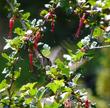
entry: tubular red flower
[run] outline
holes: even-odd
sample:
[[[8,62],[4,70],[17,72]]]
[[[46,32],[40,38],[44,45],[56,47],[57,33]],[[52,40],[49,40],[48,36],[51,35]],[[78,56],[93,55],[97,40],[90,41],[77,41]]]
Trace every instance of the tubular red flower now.
[[[38,43],[41,38],[41,33],[39,32],[37,32],[35,37],[34,40],[34,48],[37,49],[38,47]]]
[[[80,19],[79,26],[75,35],[77,37],[79,37],[82,26],[83,27],[86,15],[85,16],[85,12],[82,17]]]
[[[14,21],[15,21],[13,17],[11,19],[10,17],[9,24],[9,31],[8,38],[12,38],[12,30],[14,26]]]
[[[54,32],[55,28],[54,17],[55,19],[53,12],[49,12],[45,17],[46,20],[50,19],[48,18],[52,19],[51,24],[51,32]]]
[[[33,67],[33,53],[31,52],[29,54],[29,58],[30,68],[32,71]]]
[[[55,17],[52,17],[51,28],[51,32],[54,32],[55,30],[54,18]]]
[[[85,101],[85,108],[89,108],[90,104],[89,100],[87,98]]]

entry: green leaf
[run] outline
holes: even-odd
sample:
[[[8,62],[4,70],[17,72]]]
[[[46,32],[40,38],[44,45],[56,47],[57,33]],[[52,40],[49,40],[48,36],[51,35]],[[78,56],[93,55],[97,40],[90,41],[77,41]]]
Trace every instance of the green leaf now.
[[[18,34],[19,36],[23,36],[25,33],[21,28],[17,27],[17,29],[16,27],[14,33]]]
[[[88,2],[92,5],[96,5],[96,0],[88,0]]]
[[[0,93],[4,91],[6,90],[4,89],[6,89],[8,85],[6,81],[6,79],[4,79],[0,84]]]
[[[48,12],[47,10],[43,10],[40,12],[40,16],[44,16],[49,13]]]
[[[85,52],[79,51],[78,51],[75,56],[74,56],[76,60],[74,61],[78,61],[79,60],[84,56]]]
[[[20,88],[20,91],[25,91],[26,90],[33,89],[37,83],[36,82],[34,83],[29,83],[25,85]]]
[[[58,68],[59,69],[61,74],[66,76],[69,77],[69,71],[70,71],[69,67],[65,66],[65,64],[59,59],[58,59],[54,62],[57,64]]]
[[[20,75],[20,71],[15,71],[14,74],[15,72],[14,78],[17,79]]]
[[[103,30],[101,28],[97,27],[97,29],[96,27],[93,33],[93,36],[96,37],[102,36],[103,34]]]
[[[37,108],[43,108],[41,103],[38,99],[37,106]]]
[[[16,37],[12,40],[7,40],[7,42],[11,47],[11,49],[16,51],[17,50],[21,47],[22,42],[21,37]]]
[[[79,42],[78,42],[77,46],[80,48],[82,48],[83,45],[81,41]]]
[[[59,89],[65,85],[64,82],[64,80],[54,80],[54,82],[52,83],[50,83],[46,86],[49,88],[55,93],[56,93],[58,89]]]
[[[2,57],[3,57],[9,61],[10,59],[10,58],[6,53],[2,53]]]
[[[109,0],[105,0],[105,6],[103,6],[103,9],[109,8],[110,6],[110,1]]]
[[[50,49],[43,49],[42,52],[43,56],[44,54],[46,58],[47,57],[49,56],[51,52],[50,53]]]
[[[57,69],[55,67],[51,67],[50,69],[50,73],[48,74],[52,74],[56,76],[57,75],[58,75]]]
[[[78,82],[79,77],[80,79],[81,74],[78,74],[72,79],[73,83],[77,84]]]
[[[50,54],[50,46],[46,44],[44,44],[42,50],[42,54],[46,56],[47,58]]]
[[[24,14],[23,14],[22,18],[25,20],[26,20],[30,17],[30,13],[28,12]]]
[[[51,104],[45,104],[44,108],[59,108],[60,104],[55,102]]]
[[[66,87],[66,89],[65,87],[63,91],[66,92],[72,92],[72,89],[68,87]]]
[[[63,69],[64,68],[64,64],[60,59],[56,59],[55,63],[58,65],[58,68]]]
[[[32,98],[26,98],[25,103],[25,104],[29,105],[32,101]]]
[[[71,76],[70,75],[69,73],[70,71],[69,67],[64,67],[66,68],[62,68],[62,74],[66,76],[67,77]]]
[[[38,100],[41,100],[46,90],[44,87],[40,87],[42,88],[38,89],[37,96]]]
[[[108,43],[110,42],[110,38],[108,38],[104,41]]]
[[[35,96],[35,95],[37,91],[36,89],[30,89],[29,92],[30,96]]]

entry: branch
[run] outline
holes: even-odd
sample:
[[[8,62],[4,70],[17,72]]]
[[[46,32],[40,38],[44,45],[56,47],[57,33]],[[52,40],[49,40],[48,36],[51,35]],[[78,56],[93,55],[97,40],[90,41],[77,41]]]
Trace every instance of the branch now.
[[[14,10],[14,8],[12,4],[9,0],[6,0],[6,1],[9,5],[10,6],[12,11]]]
[[[101,46],[90,48],[89,47],[90,50],[97,49],[105,48],[109,48],[110,46],[110,45],[104,45],[106,46]]]

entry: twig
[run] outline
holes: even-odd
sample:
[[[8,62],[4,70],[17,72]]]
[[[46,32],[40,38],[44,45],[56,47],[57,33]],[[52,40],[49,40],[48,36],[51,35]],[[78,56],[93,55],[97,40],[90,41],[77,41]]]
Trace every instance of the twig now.
[[[90,50],[97,49],[105,48],[109,48],[110,46],[110,45],[107,45],[103,46],[99,46],[91,48],[89,48]]]
[[[6,1],[9,5],[10,6],[12,11],[14,10],[14,8],[12,4],[9,0],[6,0]]]

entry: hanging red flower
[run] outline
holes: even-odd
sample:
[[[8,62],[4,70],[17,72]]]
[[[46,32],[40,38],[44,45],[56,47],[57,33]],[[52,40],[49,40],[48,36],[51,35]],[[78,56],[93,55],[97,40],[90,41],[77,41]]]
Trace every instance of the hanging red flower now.
[[[80,19],[79,25],[77,31],[75,35],[77,37],[79,37],[82,26],[83,27],[86,15],[85,12],[82,17]]]
[[[44,18],[47,20],[49,19],[53,20],[51,22],[51,32],[54,32],[55,30],[55,25],[54,21],[55,15],[54,16],[53,12],[49,12],[47,15],[46,14]]]
[[[55,30],[55,25],[54,20],[54,16],[52,17],[51,28],[51,32],[54,32]]]
[[[38,47],[38,43],[41,38],[41,33],[39,32],[37,32],[34,39],[34,48],[37,49]]]
[[[12,30],[14,26],[15,18],[13,16],[11,19],[10,17],[9,24],[9,31],[8,38],[12,38]]]
[[[33,53],[31,52],[29,52],[29,59],[30,69],[33,70]]]
[[[89,100],[87,98],[85,101],[85,108],[89,108],[90,104]]]

